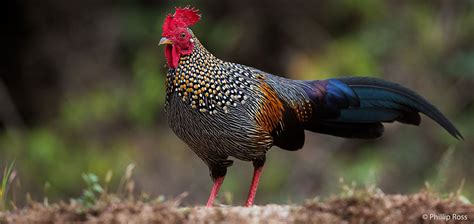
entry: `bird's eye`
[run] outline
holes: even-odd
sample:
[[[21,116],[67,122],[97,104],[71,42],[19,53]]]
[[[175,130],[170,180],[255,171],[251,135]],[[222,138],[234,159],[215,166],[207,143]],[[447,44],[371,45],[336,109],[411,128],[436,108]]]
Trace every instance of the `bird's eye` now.
[[[181,38],[185,38],[186,36],[186,34],[185,33],[181,33],[180,37],[181,35]]]

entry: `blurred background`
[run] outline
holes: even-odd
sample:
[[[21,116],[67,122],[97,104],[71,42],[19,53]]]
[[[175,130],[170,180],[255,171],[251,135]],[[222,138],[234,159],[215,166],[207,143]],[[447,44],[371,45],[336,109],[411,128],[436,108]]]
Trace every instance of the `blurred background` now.
[[[118,182],[128,163],[136,164],[134,175],[137,193],[145,192],[153,197],[161,195],[173,197],[183,192],[190,192],[183,202],[188,205],[203,204],[206,200],[212,183],[206,165],[168,128],[163,109],[165,92],[164,81],[166,72],[163,48],[158,46],[163,18],[177,6],[191,5],[201,10],[202,20],[192,28],[203,44],[221,59],[252,66],[271,73],[296,79],[321,79],[346,75],[378,77],[403,84],[415,90],[439,107],[461,131],[466,140],[458,142],[435,123],[424,117],[420,127],[387,124],[384,137],[373,141],[352,140],[307,133],[305,147],[297,152],[284,151],[274,147],[269,153],[256,204],[301,202],[306,198],[323,197],[340,192],[340,178],[347,183],[356,182],[359,186],[376,185],[387,193],[407,193],[419,191],[428,182],[447,192],[455,191],[465,179],[463,194],[474,199],[474,93],[474,0],[454,1],[445,0],[423,1],[336,0],[306,1],[267,0],[261,1],[239,0],[213,1],[94,0],[74,1],[52,0],[7,1],[0,14],[3,22],[0,43],[0,168],[15,160],[16,179],[12,188],[16,203],[23,203],[28,192],[35,199],[66,200],[79,195],[84,187],[81,173],[95,172],[102,180],[109,169],[114,173],[111,186]],[[230,169],[222,190],[234,204],[243,204],[252,175],[252,164],[236,161]]]

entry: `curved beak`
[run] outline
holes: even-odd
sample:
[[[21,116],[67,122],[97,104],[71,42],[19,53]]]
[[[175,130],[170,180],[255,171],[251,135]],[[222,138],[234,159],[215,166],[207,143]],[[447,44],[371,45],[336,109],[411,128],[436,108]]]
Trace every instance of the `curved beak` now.
[[[173,44],[171,43],[173,42],[165,37],[162,37],[159,42],[159,45],[169,44]]]

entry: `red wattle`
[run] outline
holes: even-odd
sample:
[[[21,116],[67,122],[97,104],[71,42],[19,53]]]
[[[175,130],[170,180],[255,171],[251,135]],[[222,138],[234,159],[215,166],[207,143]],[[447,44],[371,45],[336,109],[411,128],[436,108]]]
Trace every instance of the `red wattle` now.
[[[177,47],[173,45],[172,50],[172,68],[177,68],[179,61],[180,57],[180,53],[178,48]]]
[[[172,53],[171,54],[172,50],[172,46],[170,45],[166,45],[165,48],[165,56],[167,61],[168,67],[171,67],[172,65],[172,55],[171,57]]]
[[[171,68],[175,68],[177,67],[179,62],[180,56],[179,50],[173,45],[167,45],[165,48],[165,55],[167,62],[168,66]]]

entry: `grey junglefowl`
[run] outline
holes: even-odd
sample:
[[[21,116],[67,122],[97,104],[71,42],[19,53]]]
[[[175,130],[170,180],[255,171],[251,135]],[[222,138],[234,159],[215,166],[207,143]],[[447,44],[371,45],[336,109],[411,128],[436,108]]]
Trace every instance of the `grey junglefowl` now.
[[[303,147],[305,139],[304,130],[347,138],[371,139],[380,137],[385,129],[382,123],[398,121],[405,124],[420,125],[420,113],[424,114],[435,121],[456,139],[462,139],[462,135],[446,117],[434,106],[415,92],[398,84],[374,78],[351,77],[308,81],[287,79],[270,74],[255,68],[221,60],[205,49],[189,27],[198,22],[200,18],[197,10],[189,8],[176,8],[175,14],[166,16],[163,26],[163,32],[159,45],[165,45],[165,52],[168,68],[166,87],[166,115],[170,127],[209,167],[211,177],[214,183],[206,206],[212,206],[222,184],[228,168],[233,162],[229,157],[253,162],[254,171],[246,206],[253,204],[267,151],[274,145],[284,150],[295,151]]]

